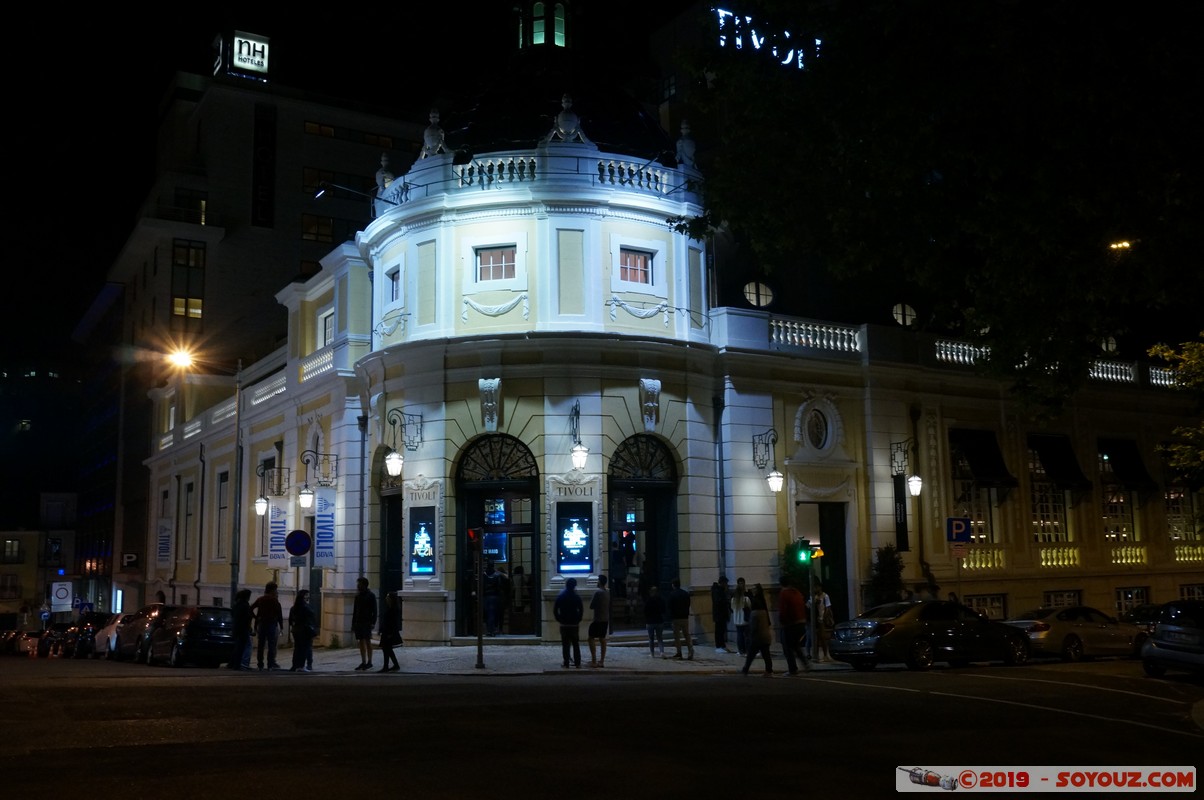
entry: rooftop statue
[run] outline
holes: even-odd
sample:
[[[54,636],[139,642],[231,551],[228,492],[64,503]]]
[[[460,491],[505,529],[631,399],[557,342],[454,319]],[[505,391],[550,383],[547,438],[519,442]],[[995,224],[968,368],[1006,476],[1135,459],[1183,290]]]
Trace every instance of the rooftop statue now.
[[[679,166],[695,167],[695,143],[690,134],[691,130],[688,120],[683,120],[681,124],[681,137],[677,140],[676,147],[676,158]]]
[[[556,140],[568,142],[576,140],[586,144],[593,144],[585,135],[580,127],[580,120],[576,113],[572,111],[572,96],[565,92],[561,100],[562,109],[557,115],[552,129],[541,143],[546,143]]]
[[[444,152],[448,152],[445,142],[444,132],[439,124],[440,116],[438,109],[432,109],[429,116],[430,124],[424,131],[423,144],[419,156],[420,160]]]

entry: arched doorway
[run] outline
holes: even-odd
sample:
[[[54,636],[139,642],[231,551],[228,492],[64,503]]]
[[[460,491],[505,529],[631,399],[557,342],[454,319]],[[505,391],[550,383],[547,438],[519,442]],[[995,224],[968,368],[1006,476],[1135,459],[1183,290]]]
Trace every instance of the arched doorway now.
[[[662,593],[667,595],[672,580],[679,575],[678,538],[676,511],[677,471],[673,454],[658,438],[647,434],[638,434],[623,441],[612,456],[608,477],[608,571],[612,585],[612,628],[616,630],[638,630],[644,627],[643,603],[650,585],[657,585]]]
[[[484,532],[482,564],[491,559],[505,579],[500,582],[500,635],[537,636],[540,624],[539,588],[541,584],[539,536],[538,469],[534,456],[521,440],[505,434],[490,434],[477,439],[464,448],[456,474],[458,571],[456,613],[456,631],[459,636],[476,636],[475,562],[466,541],[466,529],[480,527]]]

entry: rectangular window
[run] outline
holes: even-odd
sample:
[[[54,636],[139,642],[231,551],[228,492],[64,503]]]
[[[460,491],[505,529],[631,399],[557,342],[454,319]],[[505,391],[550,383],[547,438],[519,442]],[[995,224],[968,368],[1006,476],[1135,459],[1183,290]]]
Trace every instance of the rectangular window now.
[[[181,533],[180,551],[180,560],[186,561],[190,559],[191,550],[190,545],[192,528],[195,516],[195,491],[193,482],[188,482],[185,486],[184,513],[183,529]]]
[[[956,498],[954,506],[962,516],[971,520],[970,538],[974,544],[995,544],[992,521],[992,490],[977,484],[968,460],[960,451],[953,451],[953,491]]]
[[[1112,469],[1111,462],[1107,455],[1100,453],[1100,479],[1102,498],[1102,518],[1104,538],[1108,542],[1113,544],[1137,542],[1139,538],[1134,524],[1133,501],[1134,495],[1121,485]]]
[[[169,500],[169,494],[168,490],[163,490],[161,493],[160,506],[160,518],[170,518],[172,515]]]
[[[215,531],[214,556],[219,559],[227,558],[227,543],[229,523],[228,519],[230,495],[230,477],[229,472],[221,472],[218,476],[217,503],[217,513]]]
[[[964,600],[964,604],[991,619],[1002,620],[1007,618],[1005,594],[989,594],[987,595],[968,595]]]
[[[478,248],[476,252],[477,258],[477,280],[482,283],[491,281],[510,280],[515,279],[516,255],[516,249],[513,245],[506,247],[500,247]]]
[[[180,187],[175,189],[175,205],[179,217],[184,221],[202,225],[206,225],[207,199],[207,192]]]
[[[319,340],[318,347],[322,348],[330,346],[334,340],[334,312],[331,310],[320,315],[318,327],[319,333]]]
[[[1118,615],[1137,606],[1150,603],[1149,587],[1140,586],[1138,587],[1121,587],[1116,589],[1114,595],[1114,612]]]
[[[400,267],[390,270],[387,274],[387,280],[386,301],[390,303],[397,302],[401,296],[400,292],[401,288],[400,283]]]
[[[1036,450],[1029,447],[1028,451],[1033,535],[1033,541],[1039,543],[1070,542],[1070,538],[1067,521],[1067,492],[1055,484],[1047,474]]]
[[[1197,600],[1204,601],[1204,583],[1199,584],[1185,584],[1180,586],[1179,598],[1185,600]]]
[[[627,282],[651,285],[653,281],[652,266],[652,253],[622,247],[620,251],[619,265],[620,269],[620,280]]]
[[[0,553],[0,563],[11,564],[17,564],[22,563],[20,540],[14,539],[5,539],[3,542],[3,549]]]
[[[1055,590],[1043,592],[1042,605],[1046,607],[1056,607],[1061,608],[1082,605],[1081,590]]]
[[[1168,538],[1173,542],[1199,542],[1201,537],[1196,521],[1199,518],[1195,510],[1196,495],[1182,486],[1171,486],[1165,491],[1164,498]]]
[[[311,214],[302,214],[302,239],[308,241],[333,242],[333,236],[334,222],[332,218]]]
[[[200,333],[205,285],[205,273],[207,257],[206,243],[182,239],[174,239],[172,247],[171,301],[171,329],[176,332]]]

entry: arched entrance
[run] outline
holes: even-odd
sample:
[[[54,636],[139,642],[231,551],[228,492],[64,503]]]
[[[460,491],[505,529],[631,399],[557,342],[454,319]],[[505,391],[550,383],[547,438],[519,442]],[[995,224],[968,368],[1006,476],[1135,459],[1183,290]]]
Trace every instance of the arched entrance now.
[[[459,636],[476,636],[476,580],[474,560],[466,541],[466,529],[480,527],[485,531],[481,562],[492,560],[504,579],[499,581],[500,635],[537,636],[540,624],[538,588],[541,584],[539,538],[538,467],[530,451],[518,438],[503,434],[491,434],[479,438],[464,448],[456,474],[456,525],[458,564],[456,631]]]
[[[612,585],[612,628],[616,630],[638,630],[644,627],[643,603],[650,585],[657,585],[662,593],[667,595],[672,580],[679,575],[678,536],[676,513],[677,471],[672,453],[658,438],[647,434],[638,434],[623,441],[612,456],[608,478],[608,571]]]

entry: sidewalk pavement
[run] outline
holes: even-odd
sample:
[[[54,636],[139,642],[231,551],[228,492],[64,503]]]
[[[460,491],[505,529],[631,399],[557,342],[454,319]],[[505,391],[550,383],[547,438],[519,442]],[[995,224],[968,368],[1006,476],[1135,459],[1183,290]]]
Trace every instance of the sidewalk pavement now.
[[[667,658],[650,656],[646,642],[609,641],[604,666],[591,669],[587,642],[581,641],[582,664],[580,669],[562,667],[561,644],[493,637],[482,640],[479,667],[477,640],[467,639],[450,646],[404,646],[394,649],[400,665],[399,674],[484,675],[528,675],[550,673],[578,674],[583,673],[614,672],[626,674],[739,674],[745,659],[732,648],[730,652],[719,652],[708,644],[696,644],[694,660],[689,660],[684,649],[682,660],[672,658],[676,651],[671,645],[665,649]],[[358,647],[345,647],[337,649],[315,648],[314,672],[354,673],[361,660]],[[786,662],[779,644],[772,652],[775,676],[786,677]],[[852,670],[848,664],[833,662],[812,662],[812,671]],[[384,663],[378,644],[373,642],[372,672],[378,672]],[[750,675],[762,676],[764,664],[758,656],[750,668]],[[286,664],[290,657],[282,654],[281,661]]]

